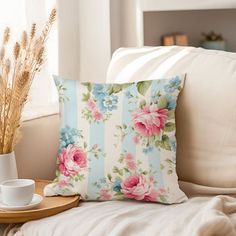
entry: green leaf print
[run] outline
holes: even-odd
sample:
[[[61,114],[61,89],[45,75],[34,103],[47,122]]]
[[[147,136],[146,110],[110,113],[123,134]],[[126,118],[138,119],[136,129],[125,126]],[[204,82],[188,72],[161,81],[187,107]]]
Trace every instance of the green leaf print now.
[[[167,203],[166,197],[162,196],[159,197],[161,202],[163,203]]]
[[[137,85],[137,89],[140,94],[144,96],[145,96],[146,92],[147,92],[151,85],[152,81],[141,81],[143,82],[138,82]]]
[[[142,173],[143,175],[147,175],[148,173],[148,171],[143,171]]]
[[[165,96],[161,96],[158,101],[158,105],[157,103],[158,108],[162,109],[160,108],[166,108],[168,103],[168,102]]]
[[[92,90],[92,86],[91,83],[87,82],[83,82],[85,83],[82,83],[82,85],[86,86],[89,92],[93,91]]]
[[[174,119],[175,115],[175,110],[172,110],[168,111],[168,119]]]
[[[112,181],[112,177],[111,174],[108,174],[107,177],[110,182]]]
[[[145,107],[146,103],[146,101],[144,99],[140,101],[139,106],[141,108]]]
[[[78,174],[74,179],[76,182],[81,181],[85,179],[85,176],[82,174]]]
[[[124,154],[121,154],[119,159],[118,160],[119,163],[123,163],[124,159]]]
[[[113,169],[113,173],[116,173],[122,176],[123,176],[123,170],[118,168],[119,167],[114,166]]]
[[[56,177],[59,177],[60,175],[60,171],[58,170],[56,170]]]
[[[166,132],[171,132],[175,130],[175,123],[169,122],[167,123],[166,124],[164,130]]]
[[[114,195],[117,200],[121,200],[124,199],[124,194],[122,192],[118,192],[114,194]]]
[[[127,173],[131,172],[130,171],[128,168],[124,167],[124,171]]]
[[[159,147],[163,149],[171,151],[170,141],[168,136],[167,135],[164,135],[163,134],[162,139],[160,142],[159,140],[155,142],[156,147]]]
[[[65,86],[64,85],[60,83],[61,84],[57,84],[56,86],[59,94],[59,102],[61,103],[65,103],[63,102],[69,101],[69,98],[65,96],[65,91],[67,90]]]
[[[109,87],[108,94],[110,95],[114,93],[120,93],[118,92],[122,91],[122,85],[115,84],[117,85],[113,85]]]
[[[132,85],[134,83],[128,83],[126,84],[115,84],[110,86],[108,90],[108,94],[110,95],[114,93],[118,93],[124,89]]]
[[[90,93],[86,93],[88,94],[83,94],[83,99],[81,100],[85,102],[88,101],[90,97]]]
[[[169,137],[166,135],[162,135],[162,141],[165,142],[169,142]]]

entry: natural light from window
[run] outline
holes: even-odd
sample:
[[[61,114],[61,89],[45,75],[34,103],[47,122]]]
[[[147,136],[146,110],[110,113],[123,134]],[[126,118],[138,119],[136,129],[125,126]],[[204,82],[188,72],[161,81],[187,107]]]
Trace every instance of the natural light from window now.
[[[47,41],[47,47],[45,63],[40,73],[35,77],[30,94],[29,101],[26,105],[23,115],[23,119],[25,120],[56,113],[58,108],[57,103],[57,93],[53,81],[52,74],[58,74],[58,39],[57,24],[55,24],[51,32]],[[11,29],[11,44],[13,45],[15,41],[20,40],[22,31],[25,30],[30,30],[32,23],[36,23],[39,32],[41,31],[52,8],[56,6],[56,0],[41,0],[37,1],[27,0],[0,0],[0,41],[4,30],[8,25]],[[9,48],[9,53],[11,53],[11,48]]]

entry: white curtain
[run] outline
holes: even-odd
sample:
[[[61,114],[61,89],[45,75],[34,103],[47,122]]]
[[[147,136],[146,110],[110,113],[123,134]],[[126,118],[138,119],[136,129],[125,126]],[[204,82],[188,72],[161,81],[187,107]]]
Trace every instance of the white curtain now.
[[[42,71],[36,76],[31,88],[29,100],[25,107],[23,114],[23,120],[32,119],[41,116],[52,114],[58,112],[58,105],[56,88],[53,82],[52,74],[58,74],[58,41],[57,22],[51,32],[47,41],[46,59]],[[56,6],[56,0],[0,0],[0,33],[2,33],[7,25],[11,28],[11,40],[12,46],[15,41],[20,40],[22,30],[30,30],[32,23],[37,23],[38,33],[42,29],[52,8]]]

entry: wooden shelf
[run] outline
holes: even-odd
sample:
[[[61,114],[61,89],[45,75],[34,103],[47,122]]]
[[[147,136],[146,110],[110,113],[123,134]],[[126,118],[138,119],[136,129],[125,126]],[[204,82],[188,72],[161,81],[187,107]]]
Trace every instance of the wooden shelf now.
[[[200,47],[200,41],[203,39],[202,32],[208,33],[213,30],[214,31],[221,34],[226,41],[227,51],[236,52],[236,32],[235,28],[236,14],[236,9],[222,9],[220,10],[194,10],[172,11],[162,11],[144,12],[143,19],[143,36],[144,40],[143,44],[146,46],[156,46],[161,45],[161,36],[163,35],[170,34],[175,32],[179,32],[183,33],[187,35],[189,39],[189,45],[191,46]]]
[[[229,9],[236,8],[236,4],[235,0],[206,0],[202,1],[190,0],[173,0],[169,1],[163,0],[140,0],[141,3],[140,3],[142,11],[169,11],[174,10],[172,11],[181,10],[188,10],[217,9]]]

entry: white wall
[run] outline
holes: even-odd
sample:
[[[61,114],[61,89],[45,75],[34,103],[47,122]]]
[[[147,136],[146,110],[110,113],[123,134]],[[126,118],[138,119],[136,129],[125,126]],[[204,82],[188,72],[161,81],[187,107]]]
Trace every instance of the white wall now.
[[[79,67],[80,58],[79,35],[79,4],[78,0],[57,0],[58,16],[58,30],[59,38],[58,42],[59,46],[59,68],[58,70],[60,75],[65,78],[70,78],[75,79],[79,78],[79,71],[80,65]]]
[[[111,55],[111,45],[110,22],[110,4],[109,0],[104,0],[100,1],[94,0],[58,0],[59,40],[59,74],[65,78],[78,79],[82,80],[105,81],[106,71]]]
[[[58,0],[59,22],[59,73],[62,77],[83,80],[103,81],[105,80],[107,68],[112,54],[117,48],[122,47],[138,46],[139,35],[137,33],[137,23],[136,19],[137,9],[137,1],[135,0],[79,0]]]
[[[80,37],[80,76],[81,80],[90,80],[98,82],[101,81],[105,81],[106,73],[107,68],[111,57],[111,45],[110,22],[110,0],[80,0],[79,9],[79,15]]]

